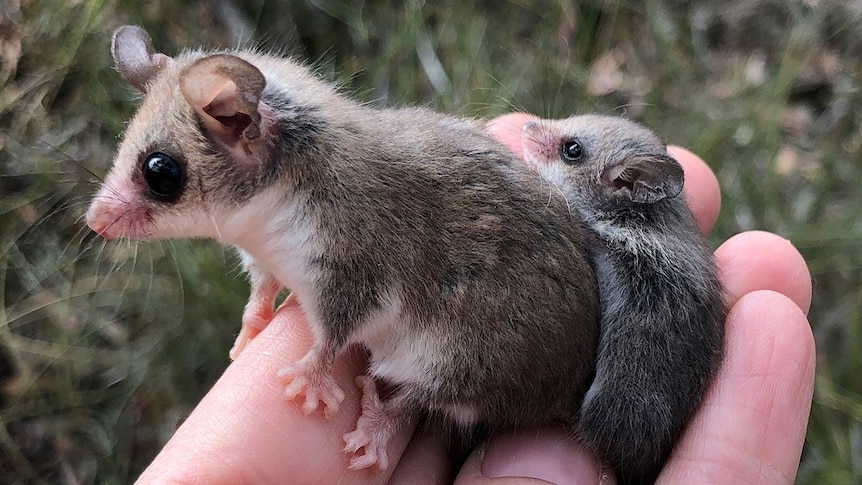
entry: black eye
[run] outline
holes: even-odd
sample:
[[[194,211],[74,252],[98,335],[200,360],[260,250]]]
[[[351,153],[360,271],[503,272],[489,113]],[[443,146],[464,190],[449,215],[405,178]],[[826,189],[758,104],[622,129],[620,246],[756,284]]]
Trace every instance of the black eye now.
[[[579,141],[575,140],[569,140],[564,142],[561,147],[561,155],[563,159],[567,163],[571,163],[579,161],[584,155],[582,146]]]
[[[147,156],[142,165],[142,172],[147,185],[154,196],[163,199],[170,199],[178,196],[182,188],[184,180],[184,176],[182,168],[173,158],[163,153],[155,152]]]

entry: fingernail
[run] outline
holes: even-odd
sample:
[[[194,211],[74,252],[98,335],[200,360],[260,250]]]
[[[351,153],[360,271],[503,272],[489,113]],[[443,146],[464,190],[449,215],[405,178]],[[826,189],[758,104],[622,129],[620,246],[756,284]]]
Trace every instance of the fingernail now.
[[[535,129],[540,124],[538,120],[532,119],[527,121],[526,121],[522,127],[521,126],[521,131],[523,132]]]
[[[596,459],[581,446],[576,441],[571,435],[562,430],[550,429],[541,429],[510,434],[495,438],[487,445],[482,464],[482,474],[486,477],[500,478],[505,477],[516,477],[540,479],[560,485],[575,485],[607,483],[603,478],[602,471]]]

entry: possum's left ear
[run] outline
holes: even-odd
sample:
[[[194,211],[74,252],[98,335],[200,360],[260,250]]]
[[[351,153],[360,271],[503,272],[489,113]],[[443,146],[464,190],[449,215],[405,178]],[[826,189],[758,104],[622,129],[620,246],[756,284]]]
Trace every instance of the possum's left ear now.
[[[270,143],[272,135],[269,129],[275,121],[264,112],[266,107],[260,99],[266,84],[266,79],[259,69],[241,58],[226,54],[215,54],[198,60],[183,70],[180,75],[180,89],[186,100],[195,111],[210,138],[215,141],[238,162],[256,164],[261,153]]]
[[[657,155],[636,155],[626,159],[623,163],[607,168],[602,174],[601,181],[616,194],[635,203],[646,204],[652,204],[667,198],[676,197],[682,190],[684,182],[684,172],[681,165],[670,156],[663,154]]]

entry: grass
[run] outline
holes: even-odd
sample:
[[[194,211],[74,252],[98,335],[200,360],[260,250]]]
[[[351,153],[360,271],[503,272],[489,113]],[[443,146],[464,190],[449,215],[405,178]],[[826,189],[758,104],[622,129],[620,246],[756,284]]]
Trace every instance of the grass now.
[[[133,94],[112,69],[108,49],[111,30],[124,23],[142,24],[153,36],[157,48],[169,54],[185,47],[253,44],[312,60],[322,75],[341,83],[360,100],[384,105],[419,104],[470,116],[489,117],[516,109],[556,118],[584,111],[625,114],[650,126],[672,143],[690,147],[712,165],[721,182],[725,203],[711,240],[716,244],[740,230],[765,229],[792,240],[808,260],[815,282],[811,319],[818,347],[816,392],[798,483],[839,484],[862,481],[862,250],[862,191],[862,103],[860,99],[862,19],[849,2],[831,1],[692,2],[558,1],[365,3],[322,0],[287,6],[275,1],[149,2],[147,6],[124,0],[81,0],[74,2],[0,0],[0,300],[0,483],[127,483],[138,475],[228,363],[227,353],[236,331],[247,290],[234,255],[208,242],[104,243],[85,230],[81,217],[135,104]]]

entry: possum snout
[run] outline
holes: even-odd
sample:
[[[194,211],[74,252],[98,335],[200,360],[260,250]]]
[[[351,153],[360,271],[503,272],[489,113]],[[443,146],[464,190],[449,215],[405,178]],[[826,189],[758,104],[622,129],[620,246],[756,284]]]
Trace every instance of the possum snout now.
[[[110,193],[104,186],[95,197],[88,210],[86,216],[86,220],[88,227],[105,239],[110,240],[121,236],[118,223],[122,217],[122,210],[118,211],[117,204],[111,202]]]
[[[152,218],[149,214],[147,208],[136,195],[137,191],[131,182],[123,182],[117,183],[109,181],[102,186],[94,197],[86,214],[87,225],[95,232],[107,240],[125,237],[138,239],[147,238],[152,231],[148,229],[152,224]]]

